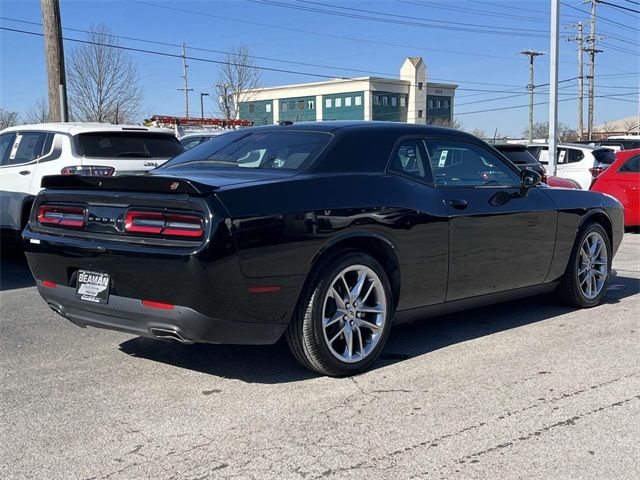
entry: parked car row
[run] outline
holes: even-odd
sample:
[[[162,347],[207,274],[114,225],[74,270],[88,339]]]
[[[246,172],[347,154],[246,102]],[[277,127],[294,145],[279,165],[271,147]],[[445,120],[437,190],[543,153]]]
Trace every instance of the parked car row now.
[[[536,172],[540,174],[543,182],[552,187],[566,188],[581,189],[581,185],[569,178],[563,178],[555,176],[548,176],[545,168],[529,150],[526,145],[505,143],[493,143],[492,146],[498,150],[520,169],[528,169]]]
[[[580,144],[559,144],[557,148],[557,156],[556,175],[561,178],[565,178],[570,179],[578,183],[583,190],[589,190],[593,179],[601,172],[615,161],[615,153],[611,148],[596,147]],[[542,165],[548,165],[549,149],[548,145],[544,144],[531,144],[526,147]]]

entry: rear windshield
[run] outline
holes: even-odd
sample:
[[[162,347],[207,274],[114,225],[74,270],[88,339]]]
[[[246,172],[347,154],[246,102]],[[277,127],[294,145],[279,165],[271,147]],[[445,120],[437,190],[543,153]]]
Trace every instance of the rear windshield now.
[[[135,159],[140,158],[170,158],[183,153],[184,149],[177,139],[173,135],[135,132],[96,132],[77,135],[77,140],[80,153],[87,157]]]
[[[331,134],[322,132],[290,131],[254,131],[240,130],[220,135],[191,149],[179,156],[164,164],[161,168],[184,168],[205,169],[228,168],[301,170],[310,165],[332,138]]]
[[[525,148],[518,149],[508,148],[496,148],[513,163],[518,166],[523,165],[537,165],[538,163],[537,159]]]
[[[592,152],[597,162],[601,164],[611,165],[616,159],[615,155],[615,151],[608,149],[597,149]]]

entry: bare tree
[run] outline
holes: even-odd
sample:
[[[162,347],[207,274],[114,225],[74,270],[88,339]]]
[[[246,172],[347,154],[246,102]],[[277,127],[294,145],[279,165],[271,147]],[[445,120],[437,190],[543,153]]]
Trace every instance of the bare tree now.
[[[24,115],[24,120],[26,124],[32,124],[47,123],[49,116],[48,100],[43,97],[35,103],[30,109],[26,111]]]
[[[136,67],[129,55],[123,50],[116,48],[119,44],[117,38],[113,36],[105,25],[91,26],[87,39],[89,43],[78,46],[71,52],[67,70],[71,115],[75,120],[113,123],[134,122],[139,114],[142,95]]]
[[[249,49],[245,46],[241,46],[230,49],[224,58],[224,64],[220,66],[216,88],[220,105],[220,110],[227,119],[236,119],[239,112],[239,104],[246,101],[254,94],[256,89],[260,87],[262,80],[262,75],[260,70],[256,68],[255,62],[249,53]]]
[[[578,140],[578,132],[574,129],[567,125],[562,123],[558,123],[559,140],[562,142],[573,142]]]
[[[482,139],[487,138],[486,132],[484,130],[477,128],[475,128],[469,132],[470,134]]]
[[[548,122],[537,122],[533,124],[532,134],[532,138],[537,139],[544,139],[548,138],[549,132],[549,127]],[[528,136],[528,127],[524,132],[524,136]]]
[[[463,125],[461,121],[457,119],[452,119],[448,117],[439,117],[437,118],[427,119],[427,124],[436,126],[440,126],[454,129],[459,130],[463,130]]]
[[[615,124],[608,122],[604,122],[600,127],[598,130],[603,133],[608,134],[612,133],[616,131],[616,127]]]
[[[0,131],[11,126],[18,124],[19,120],[19,116],[17,112],[11,111],[0,106]]]
[[[633,119],[631,120],[625,120],[622,125],[625,133],[629,134],[634,132],[635,131],[637,132],[640,128],[640,124],[637,119]]]

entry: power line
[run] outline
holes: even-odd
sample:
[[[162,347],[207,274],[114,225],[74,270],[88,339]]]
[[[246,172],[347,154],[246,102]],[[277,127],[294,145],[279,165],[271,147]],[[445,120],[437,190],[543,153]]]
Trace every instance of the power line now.
[[[347,71],[353,72],[374,74],[381,75],[393,75],[385,72],[372,71],[325,65],[287,60],[278,59],[253,55],[248,55],[253,59],[305,66]],[[107,34],[107,36],[114,38],[163,46],[167,46],[181,48],[181,44],[176,44],[151,40],[135,37],[111,34]],[[37,26],[42,26],[42,23],[0,16],[0,19],[9,21]],[[221,54],[229,53],[225,51],[199,47],[188,47],[192,50]],[[89,34],[93,32],[82,29],[63,27],[63,30]]]
[[[474,111],[468,112],[456,112],[454,116],[482,113],[507,110],[513,109],[524,108],[529,107],[529,104],[523,104],[514,106],[494,108]],[[610,98],[615,99],[621,96],[627,96],[636,95],[636,93],[625,93],[623,94],[602,95],[598,95],[595,97],[602,98]],[[558,100],[560,102],[564,102],[578,99],[576,97],[572,97]],[[548,101],[542,101],[535,103],[536,106],[541,105],[545,105],[549,103]]]
[[[602,0],[597,0],[597,3],[599,3],[607,5],[618,9],[635,13],[640,14],[640,10],[638,10],[619,5]]]
[[[278,62],[297,65],[348,71],[353,72],[375,74],[380,75],[395,76],[391,73],[367,70],[356,69],[333,66],[286,60],[250,55],[252,59]],[[108,34],[109,37],[163,46],[168,46],[181,48],[181,44],[175,44],[127,36]],[[496,83],[446,79],[431,76],[430,80],[445,82],[460,82],[472,84],[498,86],[516,87],[518,85]],[[39,26],[43,25],[41,23],[0,16],[0,19],[15,22]],[[191,50],[222,54],[226,54],[228,52],[206,48],[190,47]],[[64,27],[64,30],[89,34],[92,33],[88,30],[74,28]],[[337,77],[324,75],[321,77],[334,79]],[[302,72],[291,72],[300,74],[309,75],[308,73]],[[256,68],[269,70],[267,67],[258,67]],[[227,62],[218,62],[222,64]],[[314,74],[313,76],[319,76]]]
[[[546,34],[535,33],[526,31],[517,31],[511,32],[499,27],[486,26],[482,28],[477,28],[448,25],[429,24],[429,23],[389,18],[390,17],[402,18],[403,16],[381,12],[369,11],[370,15],[356,14],[305,6],[284,3],[273,0],[246,0],[254,3],[275,6],[283,8],[319,13],[327,15],[348,18],[400,25],[455,31],[496,35],[517,36],[519,37],[526,36],[534,38],[549,38]],[[376,15],[380,15],[380,17],[371,16],[371,14]],[[485,28],[494,28],[494,30],[488,30]]]
[[[437,6],[438,9],[447,10],[456,12],[469,13],[483,16],[484,17],[490,17],[512,19],[520,19],[524,21],[532,22],[547,23],[545,19],[526,16],[512,15],[473,9],[456,6],[452,6],[447,4],[444,5],[440,3],[416,0],[395,0],[396,2],[421,6],[426,7]]]
[[[138,48],[116,45],[100,43],[66,37],[63,37],[64,40],[77,43],[88,44],[120,49],[129,51],[173,58],[178,58],[183,59],[183,55]],[[285,73],[305,76],[328,79],[332,80],[337,83],[341,81],[353,81],[353,79],[339,79],[332,75],[317,73],[304,72],[286,69],[258,66],[254,66],[255,69],[280,73]],[[217,60],[199,57],[189,56],[184,56],[187,60],[198,61],[208,63],[230,65],[235,66],[239,65],[221,60]],[[43,36],[42,33],[0,26],[0,30],[8,31],[36,36]],[[378,79],[374,82],[381,84],[397,85],[402,81],[398,80],[392,80]],[[468,81],[467,83],[485,85],[498,86],[517,87],[517,85],[500,84]],[[446,82],[457,80],[434,78],[431,79]],[[417,85],[409,84],[412,87]]]
[[[432,53],[442,53],[465,56],[478,57],[493,58],[516,61],[520,60],[515,55],[511,56],[496,55],[478,52],[449,50],[445,49],[429,48],[427,49],[422,46],[411,45],[346,36],[333,34],[326,32],[319,32],[307,29],[303,30],[285,26],[264,23],[213,14],[210,13],[179,8],[161,4],[151,3],[141,0],[128,0],[132,3],[135,3],[149,7],[163,9],[202,17],[203,16],[249,25],[274,29],[280,31],[287,31],[318,36],[324,39],[328,37],[348,41],[406,49],[410,49]],[[466,81],[466,83],[481,84],[486,84],[488,83]],[[442,81],[451,81],[444,79],[438,79],[434,77],[433,80]],[[603,66],[603,68],[616,69],[612,67]]]
[[[627,29],[635,33],[637,33],[638,28],[624,24],[620,22],[615,21],[602,16],[603,15],[598,15],[598,17],[601,21]],[[589,13],[579,8],[569,4],[561,1],[560,4],[566,7],[577,11],[583,14],[588,15]]]
[[[478,52],[460,51],[431,48],[425,48],[421,46],[402,44],[333,34],[326,32],[321,32],[305,29],[300,29],[284,26],[264,23],[213,14],[169,6],[167,5],[151,3],[139,0],[128,0],[131,2],[151,7],[169,10],[199,16],[203,16],[245,24],[255,26],[269,28],[281,31],[288,31],[296,33],[313,35],[323,38],[332,38],[369,44],[416,50],[420,51],[442,53],[465,56],[493,58],[511,60],[518,60],[516,56],[509,57]]]
[[[328,4],[309,0],[295,0],[295,2],[316,5],[324,7],[330,7],[338,9],[352,11],[369,14],[380,15],[382,16],[413,20],[419,20],[437,23],[445,25],[462,26],[466,27],[485,28],[507,30],[518,30],[518,32],[539,32],[539,30],[525,29],[504,28],[504,26],[500,26],[459,22],[455,22],[426,18],[422,17],[396,14],[342,6],[340,5],[326,5]],[[272,0],[256,0],[260,2],[279,3]]]

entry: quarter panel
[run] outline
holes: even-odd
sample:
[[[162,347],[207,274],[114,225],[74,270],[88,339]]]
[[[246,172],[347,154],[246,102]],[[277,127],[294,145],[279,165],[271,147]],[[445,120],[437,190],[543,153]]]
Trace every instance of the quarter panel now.
[[[295,276],[308,274],[317,255],[329,245],[347,236],[379,236],[387,239],[397,253],[401,278],[401,295],[397,309],[411,308],[444,301],[448,264],[448,216],[439,192],[428,186],[395,175],[375,174],[338,174],[302,177],[260,186],[251,186],[218,192],[218,196],[231,215],[233,233],[239,252],[243,272],[250,278]]]

